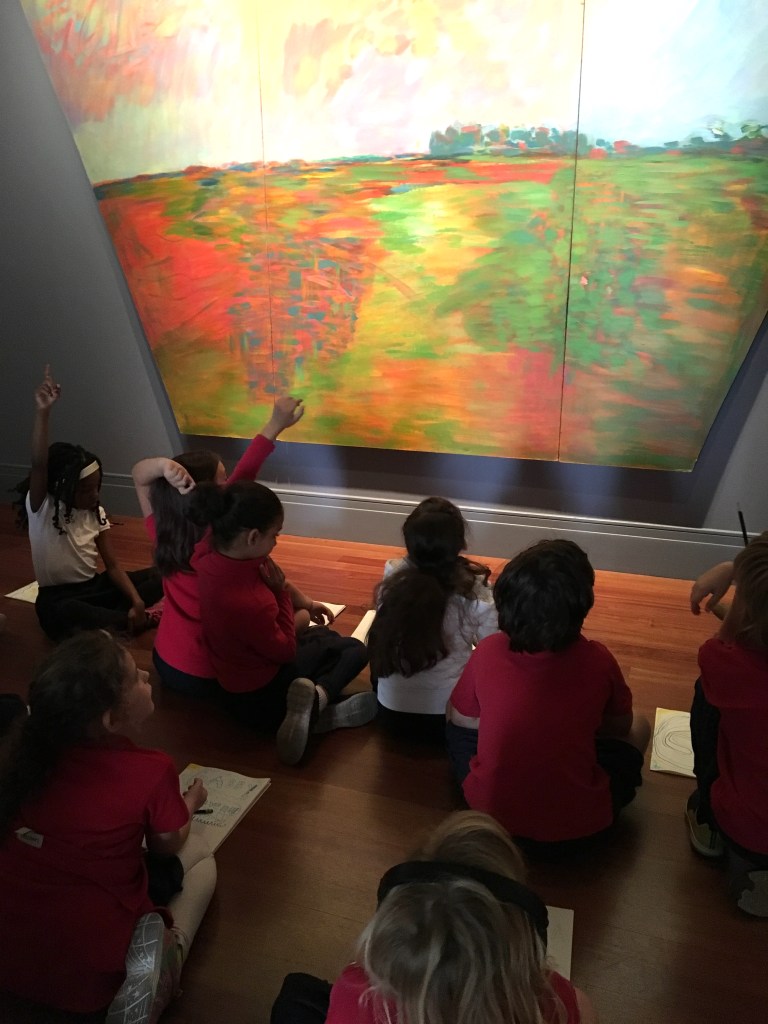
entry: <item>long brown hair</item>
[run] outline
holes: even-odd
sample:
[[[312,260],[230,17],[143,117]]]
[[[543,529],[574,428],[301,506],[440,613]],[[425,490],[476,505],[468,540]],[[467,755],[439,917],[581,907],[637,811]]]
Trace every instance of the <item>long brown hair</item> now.
[[[37,671],[29,689],[29,715],[17,720],[5,741],[0,761],[0,839],[4,838],[24,802],[37,796],[43,791],[67,750],[93,738],[106,711],[119,709],[123,695],[123,685],[126,672],[126,652],[115,639],[103,631],[82,632],[63,642],[46,658]]]
[[[443,623],[449,599],[455,594],[468,598],[473,592],[478,579],[487,580],[490,569],[464,558],[461,553],[466,548],[466,524],[459,509],[446,498],[430,497],[421,502],[405,520],[403,532],[408,557],[403,567],[380,583],[375,592],[377,612],[368,637],[371,670],[375,677],[385,677],[396,673],[409,677],[432,667],[447,656],[448,650],[443,630]]]

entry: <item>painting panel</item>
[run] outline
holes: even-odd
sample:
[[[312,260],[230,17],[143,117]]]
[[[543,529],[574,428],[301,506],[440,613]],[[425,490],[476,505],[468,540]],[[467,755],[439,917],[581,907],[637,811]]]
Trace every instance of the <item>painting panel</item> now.
[[[375,0],[356,5],[354,19],[338,0],[311,5],[289,0],[276,10],[265,3],[63,3],[25,2],[81,151],[182,430],[249,437],[276,391],[300,392],[314,412],[292,435],[295,440],[552,459],[557,450],[574,159],[552,143],[575,123],[581,10],[565,0],[535,3]],[[121,83],[112,104],[92,95],[85,74],[100,88],[112,77]],[[234,77],[236,81],[231,103],[222,81]],[[144,130],[151,138],[136,148],[131,140]],[[207,26],[202,62],[198,29]],[[215,113],[205,85],[215,83]],[[233,28],[241,18],[245,27],[239,42]]]
[[[724,6],[712,0],[673,5],[655,0],[633,11],[631,21],[609,0],[591,0],[586,8],[574,225],[560,456],[563,461],[681,470],[691,469],[768,307],[768,12],[763,4],[744,0]]]

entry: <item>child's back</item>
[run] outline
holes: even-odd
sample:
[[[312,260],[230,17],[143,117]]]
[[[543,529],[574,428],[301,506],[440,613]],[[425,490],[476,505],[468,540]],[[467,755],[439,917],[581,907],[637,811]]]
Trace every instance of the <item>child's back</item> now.
[[[590,836],[610,826],[619,807],[631,800],[641,780],[642,753],[648,738],[647,722],[633,736],[632,696],[613,655],[601,644],[581,636],[580,627],[593,602],[594,573],[585,554],[568,540],[543,541],[517,556],[503,570],[494,589],[501,631],[479,643],[451,697],[449,743],[455,768],[469,805],[492,814],[515,836],[548,844]]]
[[[696,685],[691,714],[691,732],[698,789],[689,798],[686,813],[693,847],[706,857],[726,857],[729,889],[740,908],[755,916],[768,917],[768,696],[768,531],[751,541],[733,562],[734,597],[718,636],[707,641],[699,651],[700,678]]]
[[[379,702],[391,711],[444,716],[447,702],[476,642],[494,633],[498,629],[497,617],[491,589],[481,576],[475,576],[468,594],[452,593],[446,601],[442,629],[446,654],[433,665],[407,676],[401,671],[377,677],[377,691]],[[385,578],[409,568],[406,559],[389,560],[385,567]]]
[[[768,651],[750,648],[736,642],[716,637],[705,642],[698,653],[702,688],[706,700],[719,711],[717,750],[718,776],[711,788],[711,805],[721,830],[743,848],[768,856]]]
[[[408,558],[389,561],[376,594],[378,609],[369,637],[372,672],[376,682],[381,717],[386,725],[398,733],[443,739],[446,704],[476,642],[497,630],[497,615],[487,580],[490,570],[464,558],[466,525],[459,509],[446,499],[432,497],[422,501],[406,520],[403,529]]]

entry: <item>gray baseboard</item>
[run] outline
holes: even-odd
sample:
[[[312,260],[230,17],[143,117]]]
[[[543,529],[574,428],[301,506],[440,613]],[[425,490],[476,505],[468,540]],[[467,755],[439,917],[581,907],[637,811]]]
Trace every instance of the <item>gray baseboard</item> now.
[[[707,567],[733,557],[743,543],[737,532],[570,516],[562,514],[459,503],[470,526],[470,551],[488,556],[506,558],[543,537],[564,536],[583,546],[596,569],[692,580]],[[401,523],[419,500],[371,493],[332,492],[288,487],[262,480],[278,493],[286,509],[285,533],[301,536],[401,546]],[[102,497],[111,516],[140,514],[131,480],[127,475],[105,474]],[[0,485],[4,492],[25,474],[22,467],[1,466]]]

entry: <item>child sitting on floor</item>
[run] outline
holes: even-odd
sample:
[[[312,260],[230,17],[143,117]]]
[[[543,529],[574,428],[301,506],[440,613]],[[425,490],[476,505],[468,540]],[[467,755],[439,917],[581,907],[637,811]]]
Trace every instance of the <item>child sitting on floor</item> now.
[[[120,567],[114,554],[109,534],[110,524],[99,501],[103,467],[97,457],[79,446],[58,442],[48,446],[48,421],[51,408],[60,399],[61,389],[53,380],[46,365],[44,380],[35,393],[36,411],[32,442],[32,465],[30,475],[19,486],[19,523],[28,527],[34,569],[39,588],[35,606],[40,624],[50,638],[57,641],[81,629],[105,628],[123,632],[138,633],[157,624],[160,615],[156,610],[148,615],[146,610],[162,598],[162,584],[155,568],[127,572]],[[99,556],[106,570],[97,572]]]
[[[632,717],[632,696],[615,659],[604,646],[581,635],[582,624],[593,603],[594,572],[584,551],[566,539],[543,540],[517,555],[503,569],[493,589],[501,631],[482,641],[471,657],[449,701],[448,746],[455,774],[471,807],[493,814],[531,853],[566,852],[577,841],[601,832],[612,824],[620,808],[632,800],[641,781],[642,756],[651,735],[648,721]]]
[[[275,450],[274,442],[280,433],[300,420],[305,409],[301,399],[285,396],[276,400],[270,419],[253,439],[229,478],[218,455],[209,450],[199,449],[184,453],[172,460],[161,457],[144,459],[133,467],[132,475],[147,531],[155,546],[155,561],[161,575],[165,598],[163,616],[159,626],[153,651],[153,661],[162,684],[188,695],[207,696],[219,693],[215,672],[202,635],[197,577],[189,565],[195,544],[202,538],[203,528],[192,523],[187,514],[193,491],[197,484],[211,482],[221,486],[256,477],[265,460]]]
[[[29,690],[29,715],[20,715],[4,745],[0,775],[0,991],[66,1012],[91,1013],[108,1009],[107,1024],[153,1022],[178,986],[179,971],[216,885],[215,864],[205,842],[187,840],[191,819],[207,797],[199,779],[182,796],[174,764],[165,753],[136,746],[126,735],[138,729],[154,710],[147,673],[138,669],[132,657],[105,631],[83,632],[61,643],[41,666]],[[158,912],[150,892],[161,884],[170,910]],[[170,866],[178,853],[177,874],[183,874],[183,891]],[[142,842],[147,844],[151,859],[146,862]]]
[[[189,513],[194,523],[211,527],[196,546],[190,565],[198,577],[202,631],[227,706],[242,721],[277,735],[277,753],[286,764],[297,764],[304,754],[309,734],[365,724],[375,716],[375,696],[370,692],[357,693],[341,701],[341,692],[368,663],[366,646],[355,638],[341,636],[322,625],[333,618],[326,606],[303,597],[287,581],[279,566],[270,558],[283,524],[283,506],[274,491],[254,481],[241,481],[224,488],[204,484],[197,488]]]
[[[376,590],[377,613],[368,637],[372,676],[379,701],[379,720],[396,734],[444,742],[446,703],[476,642],[498,630],[496,611],[487,581],[491,570],[462,556],[466,546],[466,524],[459,509],[447,499],[433,497],[423,500],[406,519],[402,529],[408,558],[387,561],[384,578]]]
[[[733,564],[734,598],[718,635],[704,643],[699,652],[700,679],[696,683],[691,715],[691,733],[698,787],[689,799],[686,814],[692,846],[706,857],[725,857],[729,893],[742,910],[755,916],[768,918],[768,532],[764,532],[739,553]],[[727,573],[723,572],[718,597],[723,594]]]
[[[376,1024],[381,1021],[410,1024],[595,1024],[596,1016],[587,996],[546,964],[547,906],[526,885],[523,858],[505,831],[487,815],[470,811],[450,814],[409,861],[392,867],[381,879],[378,892],[378,910],[360,938],[358,961],[346,967],[333,987],[307,974],[288,975],[272,1011],[271,1024]]]

